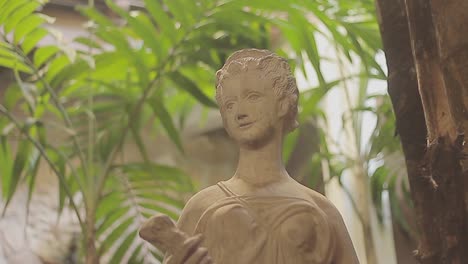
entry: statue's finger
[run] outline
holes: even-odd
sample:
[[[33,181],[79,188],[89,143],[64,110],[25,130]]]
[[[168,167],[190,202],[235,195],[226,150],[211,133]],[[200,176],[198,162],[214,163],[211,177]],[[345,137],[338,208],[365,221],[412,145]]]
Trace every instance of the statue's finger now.
[[[209,255],[206,255],[199,264],[212,264],[214,263],[212,259]]]
[[[174,257],[178,260],[174,263],[186,263],[185,261],[194,253],[201,244],[203,240],[203,238],[201,234],[199,234],[194,236],[187,239],[184,243],[180,252],[174,252]]]
[[[202,247],[203,248],[198,248],[187,260],[185,263],[188,264],[198,264],[202,263],[202,260],[208,255],[208,251],[207,249]]]

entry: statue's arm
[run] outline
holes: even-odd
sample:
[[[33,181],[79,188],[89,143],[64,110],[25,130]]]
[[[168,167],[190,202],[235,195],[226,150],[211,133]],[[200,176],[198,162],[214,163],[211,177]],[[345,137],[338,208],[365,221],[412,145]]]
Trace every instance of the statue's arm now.
[[[200,246],[202,241],[202,237],[196,236],[195,231],[196,226],[200,218],[210,203],[210,199],[212,196],[212,188],[210,187],[204,190],[203,190],[196,194],[189,200],[185,206],[177,223],[177,228],[184,233],[189,236],[192,241],[187,241],[192,245],[187,248],[193,248],[188,250],[188,254],[194,253],[195,254],[204,255],[206,250]],[[166,264],[173,263],[174,256],[166,254],[162,263]],[[199,252],[197,252],[197,247]],[[199,258],[202,259],[203,257]]]
[[[322,210],[325,214],[329,225],[331,230],[333,245],[331,245],[333,252],[330,252],[332,256],[332,264],[359,264],[358,258],[347,229],[340,213],[338,210],[326,197],[319,193],[309,189],[308,188],[308,192],[312,199]]]
[[[333,232],[335,236],[335,246],[333,254],[333,264],[359,264],[358,258],[347,229],[341,215],[337,209],[332,203],[327,200],[327,205],[325,206],[324,210],[328,217]]]
[[[195,203],[191,202],[194,199],[192,198],[186,205],[183,210],[181,214],[177,223],[177,228],[184,233],[189,236],[192,236],[195,228],[196,222],[194,219],[200,215],[202,214],[199,211],[198,207]],[[163,262],[163,264],[173,263],[172,259],[175,257],[170,254],[166,253]]]
[[[177,227],[188,235],[191,236],[195,235],[195,229],[199,220],[208,207],[212,205],[216,201],[217,201],[223,197],[223,194],[216,185],[204,189],[192,196],[186,204],[177,223]]]

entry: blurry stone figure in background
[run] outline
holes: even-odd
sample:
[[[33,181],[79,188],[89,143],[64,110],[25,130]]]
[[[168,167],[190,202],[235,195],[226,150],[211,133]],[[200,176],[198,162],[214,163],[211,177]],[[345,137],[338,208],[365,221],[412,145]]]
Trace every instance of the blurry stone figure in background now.
[[[144,239],[166,252],[165,263],[172,264],[210,263],[225,264],[313,264],[352,264],[358,262],[353,246],[341,216],[335,207],[322,195],[298,183],[287,174],[282,159],[282,147],[284,136],[297,127],[297,113],[298,91],[294,77],[286,60],[267,50],[247,49],[236,52],[229,57],[222,69],[217,72],[216,95],[224,126],[229,135],[236,141],[240,149],[237,170],[232,178],[205,189],[193,196],[186,205],[176,227],[169,218],[160,215],[152,218],[141,229],[140,234]]]

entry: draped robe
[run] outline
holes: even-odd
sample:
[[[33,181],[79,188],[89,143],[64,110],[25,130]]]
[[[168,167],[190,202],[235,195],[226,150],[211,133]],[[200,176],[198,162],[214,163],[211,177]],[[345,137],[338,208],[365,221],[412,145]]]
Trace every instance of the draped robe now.
[[[296,197],[237,195],[228,188],[224,183],[220,182],[216,185],[223,191],[225,197],[215,202],[204,211],[195,227],[195,234],[202,233],[204,237],[204,245],[216,264],[327,264],[332,262],[335,245],[335,232],[333,228],[328,222],[324,213],[314,202]]]

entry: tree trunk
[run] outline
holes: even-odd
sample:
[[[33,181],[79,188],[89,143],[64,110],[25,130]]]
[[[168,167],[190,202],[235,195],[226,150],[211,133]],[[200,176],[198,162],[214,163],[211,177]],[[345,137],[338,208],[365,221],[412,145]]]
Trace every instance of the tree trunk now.
[[[397,126],[406,160],[409,180],[420,235],[418,248],[416,255],[420,262],[425,264],[464,263],[468,260],[468,253],[466,246],[468,241],[467,218],[468,206],[466,162],[467,147],[464,141],[464,135],[467,130],[467,116],[468,58],[466,34],[461,32],[468,32],[468,2],[463,0],[444,1],[438,0],[377,0],[382,37],[389,71],[389,92],[395,111]]]
[[[432,13],[437,38],[437,42],[440,56],[441,66],[444,76],[445,86],[450,89],[447,89],[448,97],[451,103],[450,108],[457,126],[458,132],[466,136],[468,129],[468,39],[467,35],[468,31],[468,1],[458,0],[457,1],[451,0],[432,0],[431,3],[433,12]],[[463,155],[462,159],[463,177],[465,179],[464,200],[466,217],[468,217],[468,144],[463,144]]]

